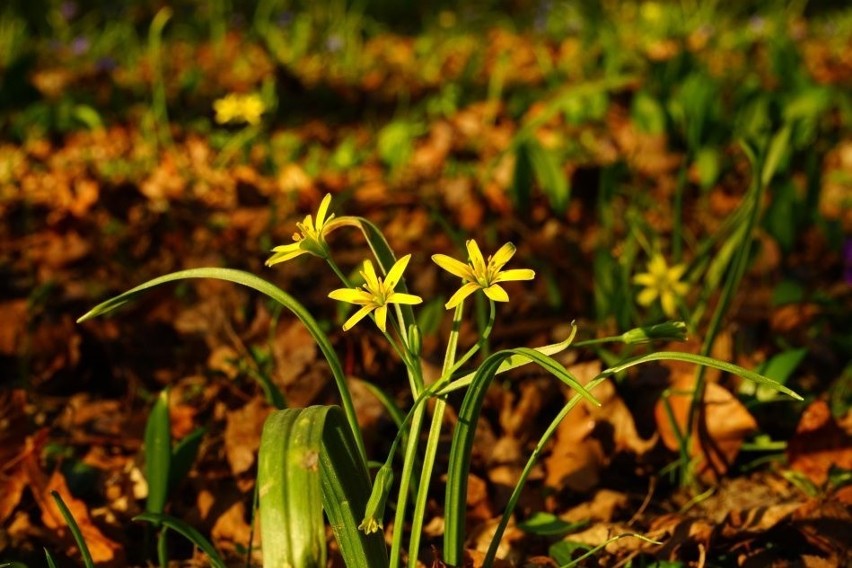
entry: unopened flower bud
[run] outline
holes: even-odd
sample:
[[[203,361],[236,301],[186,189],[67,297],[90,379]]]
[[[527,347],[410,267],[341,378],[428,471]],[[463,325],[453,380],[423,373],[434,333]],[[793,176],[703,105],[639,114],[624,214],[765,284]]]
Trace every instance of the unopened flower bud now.
[[[378,471],[373,484],[373,488],[366,507],[364,518],[357,528],[363,530],[365,534],[370,534],[376,532],[381,529],[383,525],[382,521],[387,500],[390,493],[393,481],[393,472],[390,466],[385,464]]]
[[[411,324],[408,329],[408,342],[409,350],[414,356],[419,357],[422,351],[422,336],[418,326],[415,324]]]

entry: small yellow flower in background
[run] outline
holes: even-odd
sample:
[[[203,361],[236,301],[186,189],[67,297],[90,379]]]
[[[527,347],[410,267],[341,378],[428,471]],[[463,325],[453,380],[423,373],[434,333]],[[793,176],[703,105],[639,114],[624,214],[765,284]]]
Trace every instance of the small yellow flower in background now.
[[[301,223],[297,223],[298,230],[293,236],[294,243],[277,246],[272,249],[274,254],[264,263],[268,266],[287,261],[303,254],[309,253],[322,258],[328,258],[328,249],[325,242],[325,236],[333,230],[346,223],[346,218],[334,219],[334,214],[327,215],[331,200],[331,195],[327,194],[322,201],[316,215],[316,223],[311,215],[307,215]]]
[[[509,301],[508,294],[498,283],[508,281],[531,280],[536,276],[532,269],[515,269],[503,271],[502,269],[515,253],[517,248],[511,243],[506,243],[492,256],[486,262],[476,242],[472,239],[466,242],[469,258],[469,265],[445,255],[438,254],[432,255],[432,260],[442,268],[450,273],[463,279],[463,285],[450,299],[444,306],[448,309],[452,309],[462,302],[467,296],[480,289],[492,300],[502,302]]]
[[[378,277],[370,260],[364,260],[364,270],[360,272],[366,283],[362,286],[357,288],[348,288],[338,289],[329,293],[329,298],[363,306],[343,324],[343,330],[347,331],[367,315],[374,311],[376,324],[384,333],[386,326],[388,304],[420,304],[422,299],[415,295],[395,292],[394,288],[398,284],[411,257],[410,254],[399,259],[391,268],[384,279]]]
[[[266,109],[264,104],[259,95],[253,93],[244,95],[240,94],[232,93],[215,101],[213,105],[216,114],[215,119],[218,124],[243,122],[253,125],[259,124],[262,115]]]
[[[683,297],[688,292],[688,284],[680,281],[686,269],[685,265],[679,264],[669,268],[662,255],[654,255],[648,263],[646,273],[637,274],[633,279],[634,283],[644,287],[637,297],[637,301],[644,306],[649,306],[659,298],[664,312],[668,317],[677,317],[677,307],[676,302],[679,297]]]

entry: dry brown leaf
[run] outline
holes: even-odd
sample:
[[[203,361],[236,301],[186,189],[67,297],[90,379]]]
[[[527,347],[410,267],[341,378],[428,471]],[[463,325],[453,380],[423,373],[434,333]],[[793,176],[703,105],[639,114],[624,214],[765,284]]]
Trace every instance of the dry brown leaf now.
[[[600,408],[584,401],[570,412],[558,427],[553,451],[545,460],[548,486],[559,488],[566,486],[576,491],[587,491],[597,484],[600,470],[607,465],[617,452],[630,452],[640,456],[646,453],[656,443],[655,439],[645,440],[638,435],[632,414],[618,395],[612,382],[604,382],[595,389],[594,395],[601,403]],[[571,366],[570,370],[583,385],[601,372],[601,361],[591,361]]]
[[[561,519],[570,522],[576,522],[588,520],[598,522],[608,522],[612,520],[617,512],[625,508],[628,504],[628,498],[624,493],[607,489],[601,489],[595,493],[594,497],[589,501],[584,502],[559,515]]]
[[[20,464],[0,472],[0,486],[4,487],[0,494],[0,523],[5,523],[19,503],[24,489],[27,485],[28,479],[22,467]]]
[[[266,402],[259,398],[255,398],[241,408],[226,413],[226,424],[224,436],[225,453],[233,474],[238,475],[246,472],[253,466],[260,442],[264,421],[273,409]]]
[[[254,536],[253,548],[259,552],[260,532],[256,530],[252,536],[251,526],[246,520],[246,507],[242,501],[236,501],[217,518],[211,530],[211,538],[215,547],[220,550],[236,551],[241,549],[248,548],[249,540]]]
[[[25,297],[21,299],[11,300],[0,303],[0,319],[3,323],[0,327],[0,354],[5,355],[15,355],[19,347],[19,343],[24,339],[27,326],[28,301]]]
[[[98,527],[93,524],[88,509],[83,501],[77,499],[70,493],[63,475],[57,470],[48,478],[39,465],[39,447],[44,441],[41,435],[27,439],[28,451],[22,462],[32,494],[41,510],[43,524],[68,546],[68,553],[74,555],[78,554],[76,545],[57,505],[51,496],[51,492],[55,491],[60,495],[79,527],[88,546],[92,558],[98,565],[110,567],[126,565],[123,546],[105,536]]]
[[[821,485],[827,480],[829,470],[833,466],[846,469],[852,469],[852,437],[840,427],[834,418],[826,401],[817,399],[803,412],[794,435],[787,445],[787,455],[790,468],[804,474],[816,484]]]
[[[711,480],[724,474],[737,455],[745,437],[757,429],[756,421],[742,404],[724,388],[716,383],[708,382],[696,418],[697,432],[692,428],[690,455],[699,458],[696,467],[696,474]],[[695,372],[681,372],[676,374],[671,387],[671,395],[664,399],[660,399],[655,408],[655,416],[658,430],[665,445],[673,451],[678,451],[678,439],[675,428],[680,432],[685,433],[695,382]],[[666,408],[666,403],[670,407],[675,424],[670,421]]]

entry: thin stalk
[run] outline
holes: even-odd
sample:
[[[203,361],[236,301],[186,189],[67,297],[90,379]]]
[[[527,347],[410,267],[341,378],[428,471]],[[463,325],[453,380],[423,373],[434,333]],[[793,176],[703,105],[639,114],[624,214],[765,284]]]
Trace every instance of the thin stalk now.
[[[394,520],[394,527],[390,558],[390,568],[399,568],[401,560],[401,552],[406,510],[409,490],[414,472],[414,464],[416,460],[418,443],[423,423],[425,405],[419,404],[414,408],[405,453],[396,510]]]
[[[525,483],[544,449],[555,433],[560,423],[575,406],[579,403],[582,398],[579,394],[575,394],[562,409],[550,424],[536,445],[529,457],[508,501],[504,512],[492,538],[482,564],[484,566],[491,566],[494,562],[500,541],[515,508],[520,498]],[[608,377],[598,377],[588,383],[586,388],[589,392],[596,387]]]
[[[674,197],[673,228],[672,257],[674,263],[678,263],[682,260],[683,246],[683,196],[686,184],[687,172],[688,165],[691,161],[691,151],[685,156],[685,160],[678,173]]]
[[[431,478],[437,453],[443,418],[446,407],[446,402],[444,398],[437,398],[435,404],[424,456],[420,483],[415,502],[409,546],[409,566],[416,566],[429,488]],[[442,376],[448,374],[455,361],[464,303],[462,302],[456,306],[453,318],[453,326],[449,337],[442,369]]]
[[[751,238],[759,216],[761,199],[766,185],[762,179],[763,162],[762,158],[755,156],[752,162],[753,168],[753,178],[750,199],[751,203],[742,245],[732,263],[732,268],[725,283],[718,303],[708,326],[708,330],[700,352],[701,356],[708,356],[711,351],[713,343],[721,327],[723,318],[744,275],[747,268],[752,243]],[[686,435],[688,439],[697,431],[699,412],[704,396],[706,385],[706,368],[702,367],[697,370],[695,388],[687,416],[686,429]]]
[[[148,39],[149,45],[149,57],[152,65],[153,75],[152,111],[154,117],[157,142],[167,147],[173,146],[169,124],[166,92],[162,69],[162,35],[165,26],[173,14],[171,8],[165,7],[156,12],[149,29]]]

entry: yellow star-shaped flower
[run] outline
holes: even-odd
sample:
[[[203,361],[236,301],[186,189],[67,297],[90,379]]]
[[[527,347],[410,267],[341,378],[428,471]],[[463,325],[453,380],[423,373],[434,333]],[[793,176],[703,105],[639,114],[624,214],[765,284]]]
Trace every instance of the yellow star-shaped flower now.
[[[272,249],[274,254],[264,263],[268,266],[287,261],[306,253],[323,258],[328,258],[329,252],[324,237],[333,230],[347,223],[347,217],[336,219],[333,213],[328,216],[328,211],[331,201],[331,195],[327,194],[322,201],[316,215],[316,223],[311,215],[307,215],[301,223],[297,223],[298,230],[292,237],[294,242],[290,244],[277,246]]]
[[[530,269],[501,270],[515,253],[517,248],[511,243],[506,243],[492,256],[485,260],[476,242],[472,239],[466,242],[470,262],[466,264],[445,255],[438,254],[432,255],[432,260],[442,268],[463,280],[463,285],[449,300],[444,306],[448,309],[452,309],[462,302],[467,296],[480,289],[492,300],[502,302],[509,301],[508,294],[499,283],[507,281],[532,280],[535,276],[535,272]]]
[[[684,296],[688,290],[688,285],[680,280],[686,270],[686,265],[679,264],[669,268],[662,255],[653,255],[647,266],[647,272],[635,275],[633,279],[634,283],[644,287],[637,297],[638,303],[644,306],[650,305],[659,298],[664,312],[668,317],[677,317],[677,299]]]
[[[384,333],[386,327],[388,304],[419,304],[423,301],[419,296],[403,293],[399,293],[394,290],[400,279],[411,257],[410,254],[399,259],[391,268],[384,279],[378,277],[370,260],[365,260],[364,269],[361,274],[365,281],[363,286],[356,288],[348,288],[338,289],[329,293],[329,298],[363,306],[343,324],[343,330],[347,331],[367,315],[375,311],[375,322]]]
[[[262,99],[258,94],[240,94],[232,93],[215,101],[213,105],[216,114],[215,118],[216,122],[220,124],[242,122],[248,123],[254,125],[259,124],[262,115],[266,109]]]

